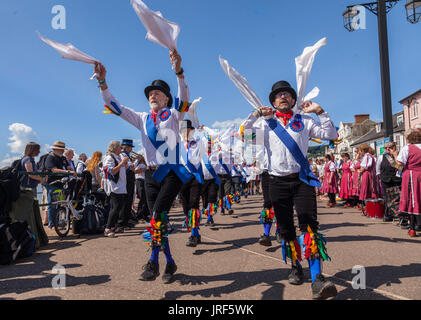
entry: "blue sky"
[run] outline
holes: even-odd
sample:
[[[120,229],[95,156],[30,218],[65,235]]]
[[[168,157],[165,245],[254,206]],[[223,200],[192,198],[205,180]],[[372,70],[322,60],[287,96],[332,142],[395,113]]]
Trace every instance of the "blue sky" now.
[[[105,151],[109,140],[125,138],[140,139],[136,129],[115,116],[102,114],[103,103],[95,82],[88,80],[92,73],[92,66],[62,59],[57,52],[39,40],[34,30],[39,30],[43,36],[64,43],[71,43],[81,50],[103,62],[108,70],[108,83],[113,93],[123,104],[140,111],[149,109],[143,90],[153,79],[165,79],[176,93],[176,79],[170,67],[167,50],[156,44],[145,40],[146,31],[127,0],[88,1],[76,0],[20,0],[2,0],[0,15],[0,36],[2,43],[0,54],[0,87],[2,116],[0,120],[0,161],[13,152],[8,144],[12,133],[8,126],[14,123],[21,123],[32,128],[41,144],[51,144],[56,140],[63,140],[79,153],[84,152],[90,155],[96,150]],[[336,125],[341,121],[352,122],[354,113],[370,113],[372,120],[382,120],[380,73],[376,16],[367,11],[367,29],[349,33],[343,26],[342,13],[347,6],[358,2],[337,0],[314,1],[256,0],[218,0],[208,1],[186,0],[144,0],[151,9],[161,11],[166,18],[179,24],[181,28],[178,44],[192,98],[203,97],[203,101],[198,105],[198,115],[203,124],[210,126],[216,122],[246,117],[252,109],[223,72],[218,61],[219,54],[230,62],[250,83],[264,103],[268,104],[268,94],[273,83],[282,79],[287,80],[295,87],[295,57],[301,54],[304,47],[312,44],[326,36],[329,44],[318,51],[308,85],[308,90],[318,85],[321,94],[316,100],[330,113]],[[404,1],[401,1],[388,15],[393,112],[397,112],[403,109],[397,101],[420,88],[421,70],[419,62],[421,23],[413,25],[406,21]],[[66,30],[55,30],[51,27],[52,7],[59,4],[66,8]]]

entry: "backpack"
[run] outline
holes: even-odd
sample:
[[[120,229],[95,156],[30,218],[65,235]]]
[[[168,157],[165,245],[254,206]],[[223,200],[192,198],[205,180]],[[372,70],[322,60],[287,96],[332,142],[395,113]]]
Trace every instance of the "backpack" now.
[[[94,205],[89,205],[84,208],[82,213],[83,217],[81,220],[73,220],[73,234],[99,234],[104,232],[105,228],[105,221],[103,212],[99,210]]]
[[[47,157],[51,154],[49,153],[42,155],[37,163],[37,170],[41,172],[43,172],[47,171],[45,167],[45,164]]]
[[[35,252],[35,245],[36,241],[34,233],[30,229],[27,222],[23,222],[19,221],[14,223],[10,223],[10,218],[5,218],[7,219],[2,219],[2,224],[0,224],[0,265],[7,265],[17,260],[29,257]]]
[[[20,186],[24,175],[20,174],[19,175],[19,171],[23,171],[21,163],[21,159],[13,161],[11,166],[0,169],[0,189],[2,192],[0,207],[0,215],[3,215],[11,210],[12,203],[16,201],[19,197],[20,193]]]

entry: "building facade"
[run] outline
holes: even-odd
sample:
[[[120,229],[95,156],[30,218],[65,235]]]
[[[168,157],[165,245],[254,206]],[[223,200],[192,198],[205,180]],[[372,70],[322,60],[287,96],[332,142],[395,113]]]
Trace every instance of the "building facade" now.
[[[416,124],[421,125],[421,89],[399,101],[403,106],[404,110],[405,126],[405,130],[415,127]]]

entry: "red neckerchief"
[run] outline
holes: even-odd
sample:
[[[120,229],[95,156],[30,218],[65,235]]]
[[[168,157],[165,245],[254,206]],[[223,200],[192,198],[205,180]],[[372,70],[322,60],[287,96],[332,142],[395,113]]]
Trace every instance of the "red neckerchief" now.
[[[278,118],[282,118],[284,123],[284,126],[286,126],[288,120],[292,118],[293,114],[293,111],[292,110],[287,113],[282,113],[278,111],[277,110],[275,114]]]
[[[153,119],[154,123],[155,124],[156,124],[157,114],[157,112],[153,110],[151,110],[151,118]]]

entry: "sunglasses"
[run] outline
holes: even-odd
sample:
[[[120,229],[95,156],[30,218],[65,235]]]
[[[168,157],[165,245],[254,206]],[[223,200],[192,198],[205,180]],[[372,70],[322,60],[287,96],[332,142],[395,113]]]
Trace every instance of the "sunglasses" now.
[[[275,97],[276,98],[281,98],[283,95],[285,98],[289,98],[293,96],[288,92],[280,92],[276,94]]]

